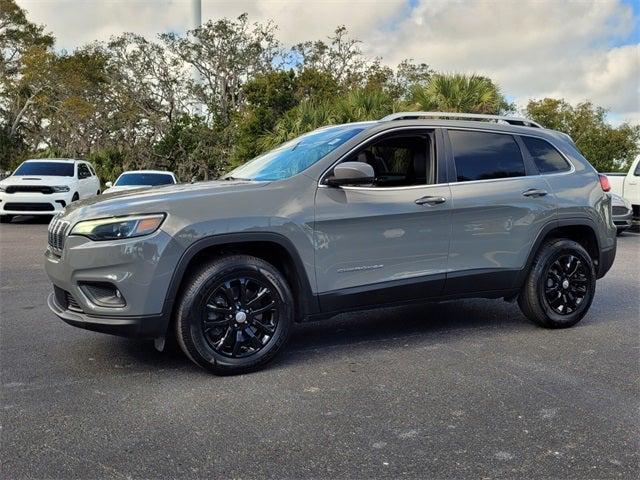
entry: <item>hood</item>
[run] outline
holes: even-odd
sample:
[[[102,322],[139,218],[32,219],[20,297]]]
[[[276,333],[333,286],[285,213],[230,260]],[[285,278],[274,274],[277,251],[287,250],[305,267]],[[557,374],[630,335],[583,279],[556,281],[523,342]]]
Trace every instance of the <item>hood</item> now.
[[[248,190],[264,187],[271,182],[233,181],[218,180],[189,184],[175,184],[150,188],[138,188],[111,192],[72,203],[66,207],[64,215],[73,221],[80,219],[86,219],[140,213],[170,212],[172,202],[183,201],[198,197],[224,195],[240,195]]]
[[[52,176],[40,176],[36,175],[32,176],[18,176],[12,175],[0,181],[0,185],[5,186],[21,185],[44,186],[55,186],[62,185],[60,186],[69,185],[74,179],[74,177]]]

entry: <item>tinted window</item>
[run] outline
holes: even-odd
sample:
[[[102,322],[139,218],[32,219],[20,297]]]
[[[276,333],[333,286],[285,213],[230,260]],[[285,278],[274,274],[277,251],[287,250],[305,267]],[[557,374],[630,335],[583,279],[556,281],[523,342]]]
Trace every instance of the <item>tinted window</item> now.
[[[551,144],[544,140],[536,138],[523,136],[521,138],[529,152],[541,174],[561,172],[570,170],[570,166],[562,156]]]
[[[174,182],[172,176],[167,174],[139,173],[128,173],[120,176],[116,181],[115,186],[153,186],[169,184],[173,184]]]
[[[79,164],[78,167],[78,178],[82,179],[87,178],[91,176],[91,174],[89,170],[85,164]]]
[[[640,176],[640,161],[636,166],[636,168],[634,172],[634,176]]]
[[[524,164],[520,150],[514,138],[510,135],[468,131],[450,130],[449,134],[452,144],[458,181],[467,181],[514,177],[526,175]]]
[[[63,176],[74,177],[74,164],[71,162],[67,163],[59,162],[25,162],[15,171],[14,175],[28,176],[32,175],[49,176]]]
[[[367,163],[373,167],[375,175],[374,186],[386,187],[420,185],[432,182],[433,164],[430,145],[430,137],[424,135],[395,136],[385,138],[361,150],[346,160],[351,161],[357,161]]]

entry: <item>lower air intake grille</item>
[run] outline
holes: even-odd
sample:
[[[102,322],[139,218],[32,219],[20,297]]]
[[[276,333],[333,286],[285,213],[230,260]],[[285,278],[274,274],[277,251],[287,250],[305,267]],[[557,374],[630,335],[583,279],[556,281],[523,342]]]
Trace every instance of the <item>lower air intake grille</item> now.
[[[53,211],[55,210],[54,206],[50,203],[26,203],[10,202],[6,203],[4,209],[8,211]]]
[[[66,294],[67,305],[67,309],[72,311],[79,312],[83,312],[83,311],[79,304],[77,303],[75,299],[69,292],[65,292]]]

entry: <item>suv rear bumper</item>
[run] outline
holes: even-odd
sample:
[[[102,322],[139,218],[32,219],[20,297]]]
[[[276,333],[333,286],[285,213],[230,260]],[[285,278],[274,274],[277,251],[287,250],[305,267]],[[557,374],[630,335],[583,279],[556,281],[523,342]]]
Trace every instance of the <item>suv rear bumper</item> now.
[[[104,316],[99,317],[72,310],[60,305],[56,299],[55,293],[51,293],[47,300],[48,306],[52,312],[65,322],[73,326],[93,331],[121,336],[131,337],[154,338],[164,336],[166,332],[166,320],[162,314],[145,316],[110,317]]]

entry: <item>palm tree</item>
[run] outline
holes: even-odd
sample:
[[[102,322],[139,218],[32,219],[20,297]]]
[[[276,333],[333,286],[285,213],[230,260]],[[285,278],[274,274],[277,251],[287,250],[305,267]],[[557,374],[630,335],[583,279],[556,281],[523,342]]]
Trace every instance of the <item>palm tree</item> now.
[[[477,75],[453,74],[437,74],[432,76],[426,86],[416,86],[411,91],[407,107],[412,110],[454,112],[490,114],[497,114],[509,107],[498,86],[492,82],[489,78]]]

